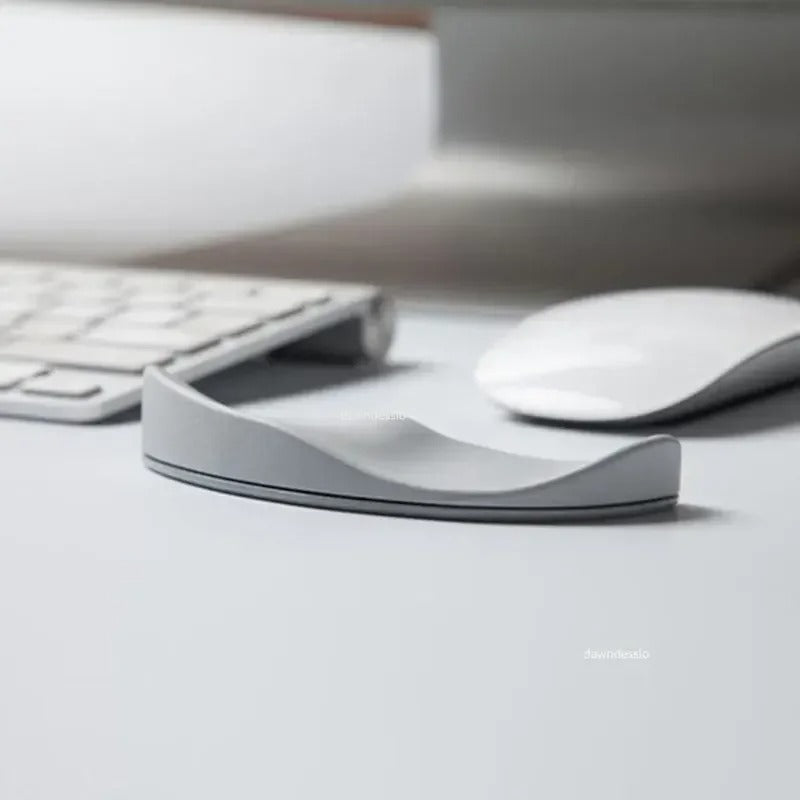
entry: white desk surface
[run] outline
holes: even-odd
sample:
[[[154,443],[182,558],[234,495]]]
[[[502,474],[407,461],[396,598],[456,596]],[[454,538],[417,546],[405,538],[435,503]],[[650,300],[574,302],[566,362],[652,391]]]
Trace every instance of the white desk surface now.
[[[227,496],[164,479],[141,466],[136,419],[93,427],[70,427],[0,419],[0,797],[10,800],[277,799],[407,800],[553,798],[796,798],[800,787],[796,759],[800,528],[797,509],[800,391],[788,391],[674,429],[684,442],[683,504],[676,514],[619,523],[539,526],[460,524],[326,512]],[[288,413],[404,411],[448,433],[525,452],[584,458],[623,436],[525,425],[506,419],[476,392],[468,373],[474,357],[510,320],[417,311],[404,314],[391,370],[355,381],[345,369],[253,364],[207,384],[212,395]],[[604,662],[584,659],[585,649],[647,649],[648,660]]]

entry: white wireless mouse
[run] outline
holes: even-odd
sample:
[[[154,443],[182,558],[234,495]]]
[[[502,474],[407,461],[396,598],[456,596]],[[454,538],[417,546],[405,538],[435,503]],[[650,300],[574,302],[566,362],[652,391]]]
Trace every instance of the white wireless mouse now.
[[[531,316],[491,348],[479,361],[475,375],[478,384],[501,406],[520,415],[578,423],[608,424],[658,422],[702,411],[800,378],[800,300],[738,290],[680,288],[630,291],[600,295],[557,304]]]

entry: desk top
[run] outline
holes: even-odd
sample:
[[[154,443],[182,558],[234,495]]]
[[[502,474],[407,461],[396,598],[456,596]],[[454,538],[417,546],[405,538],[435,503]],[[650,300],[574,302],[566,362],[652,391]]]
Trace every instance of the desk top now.
[[[329,512],[228,496],[164,479],[141,466],[137,418],[89,428],[0,420],[0,709],[0,796],[51,800],[278,798],[367,800],[614,797],[751,799],[798,796],[793,739],[800,702],[796,617],[800,606],[797,459],[800,448],[800,391],[787,391],[672,429],[684,443],[683,502],[676,513],[618,523],[538,526],[446,523]],[[451,435],[524,453],[581,459],[601,452],[627,435],[564,430],[510,421],[479,394],[469,375],[476,356],[513,321],[508,316],[407,309],[389,367],[377,373],[301,365],[250,363],[204,384],[212,397],[276,413],[400,411]],[[587,652],[622,648],[650,656],[637,659],[586,658]]]

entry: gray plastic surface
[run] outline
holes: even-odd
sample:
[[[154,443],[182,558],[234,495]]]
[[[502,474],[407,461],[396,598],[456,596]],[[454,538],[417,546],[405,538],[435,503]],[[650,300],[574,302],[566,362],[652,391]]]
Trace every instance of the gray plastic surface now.
[[[632,514],[667,507],[677,502],[680,477],[680,442],[666,435],[648,437],[592,462],[539,459],[486,448],[449,438],[407,418],[331,419],[315,422],[249,417],[213,401],[154,367],[145,372],[142,408],[143,452],[146,465],[157,472],[205,487],[260,498],[328,508],[423,517],[487,520],[555,520],[565,518],[593,518]]]

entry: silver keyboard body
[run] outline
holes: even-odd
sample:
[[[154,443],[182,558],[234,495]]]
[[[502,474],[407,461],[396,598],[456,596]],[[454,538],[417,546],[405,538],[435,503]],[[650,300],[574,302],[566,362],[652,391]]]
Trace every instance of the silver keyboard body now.
[[[0,261],[0,414],[67,422],[99,421],[140,403],[143,370],[150,364],[159,365],[182,380],[192,381],[293,343],[313,342],[315,355],[350,358],[383,356],[391,337],[391,308],[376,288],[364,285],[338,284],[156,270]]]

